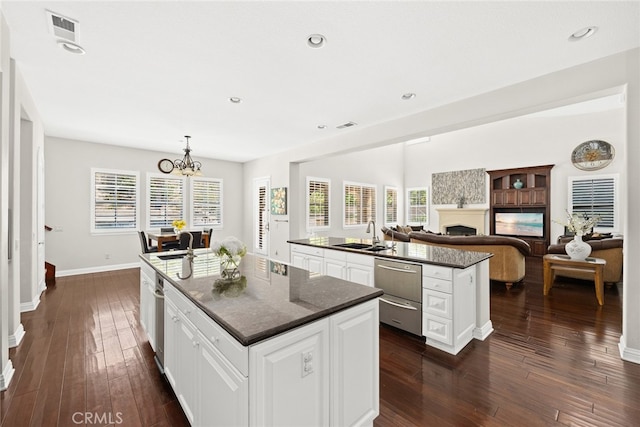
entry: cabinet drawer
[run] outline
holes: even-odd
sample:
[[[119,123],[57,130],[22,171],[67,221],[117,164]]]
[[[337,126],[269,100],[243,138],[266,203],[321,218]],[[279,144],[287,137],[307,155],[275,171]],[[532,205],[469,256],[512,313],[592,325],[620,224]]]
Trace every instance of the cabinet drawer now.
[[[423,312],[431,314],[448,319],[452,319],[452,296],[453,295],[426,289],[423,292],[423,300],[422,304],[423,308]]]
[[[452,324],[452,320],[442,318],[425,313],[423,313],[423,335],[428,339],[432,339],[448,345],[453,345]]]
[[[452,293],[452,281],[448,280],[439,279],[431,277],[423,277],[423,283],[422,281],[423,288],[433,290],[450,294]]]
[[[244,347],[219,325],[205,313],[198,309],[193,319],[196,327],[207,340],[231,362],[244,376],[248,377],[248,347]]]
[[[195,314],[197,309],[194,303],[192,302],[177,289],[173,286],[166,280],[164,282],[164,288],[165,298],[169,298],[180,312],[188,319],[193,323]]]
[[[347,253],[343,251],[333,250],[329,249],[325,249],[324,252],[324,257],[325,259],[329,259],[341,261],[345,261],[346,263],[347,257]]]
[[[304,254],[308,255],[312,255],[320,257],[324,256],[324,252],[322,248],[308,246],[300,245],[292,245],[291,250],[292,252]]]
[[[347,263],[350,264],[356,264],[360,265],[369,266],[373,268],[374,264],[374,258],[373,256],[357,254],[349,253],[347,253]]]
[[[435,265],[425,264],[422,268],[422,272],[424,277],[429,277],[446,280],[452,280],[452,269],[448,267],[437,266]]]

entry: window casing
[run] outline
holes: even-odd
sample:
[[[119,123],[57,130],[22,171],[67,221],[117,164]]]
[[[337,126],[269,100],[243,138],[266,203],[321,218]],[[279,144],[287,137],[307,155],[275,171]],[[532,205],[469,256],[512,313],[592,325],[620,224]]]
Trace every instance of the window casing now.
[[[223,224],[223,181],[220,179],[190,177],[190,196],[191,204],[189,225],[195,228],[222,228]]]
[[[91,233],[108,233],[128,231],[134,231],[138,229],[140,224],[139,193],[139,173],[134,171],[114,170],[91,168]]]
[[[173,221],[177,219],[186,219],[185,214],[186,213],[184,196],[185,178],[155,174],[148,174],[147,187],[147,210],[148,220],[147,227],[150,229],[156,229],[163,227],[171,226]],[[191,227],[194,224],[188,224],[187,227]]]
[[[397,188],[393,187],[385,187],[385,194],[384,217],[384,224],[388,226],[393,226],[397,225],[398,221],[398,193]]]
[[[582,213],[590,217],[596,215],[600,215],[601,219],[595,227],[595,231],[602,232],[615,232],[619,231],[619,206],[618,187],[619,175],[598,175],[596,176],[587,176],[569,177],[569,212],[574,213]]]
[[[356,226],[366,225],[371,220],[376,220],[376,186],[372,185],[344,182],[343,212],[344,210],[343,225],[346,228]]]
[[[428,224],[428,214],[429,210],[428,203],[428,193],[427,188],[423,187],[419,188],[407,188],[407,225],[421,225]]]
[[[330,179],[307,177],[306,223],[308,231],[327,229],[330,227]]]

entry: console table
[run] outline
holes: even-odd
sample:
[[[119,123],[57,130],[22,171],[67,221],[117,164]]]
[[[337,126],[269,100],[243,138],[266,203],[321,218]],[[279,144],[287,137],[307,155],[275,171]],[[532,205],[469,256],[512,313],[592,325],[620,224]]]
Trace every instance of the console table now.
[[[593,273],[594,277],[596,296],[599,305],[604,305],[604,290],[603,271],[606,264],[606,260],[598,258],[587,258],[585,261],[573,260],[567,255],[560,255],[548,254],[543,256],[543,268],[544,284],[543,293],[546,297],[552,287],[555,279],[555,268],[561,268],[564,270],[577,271]]]

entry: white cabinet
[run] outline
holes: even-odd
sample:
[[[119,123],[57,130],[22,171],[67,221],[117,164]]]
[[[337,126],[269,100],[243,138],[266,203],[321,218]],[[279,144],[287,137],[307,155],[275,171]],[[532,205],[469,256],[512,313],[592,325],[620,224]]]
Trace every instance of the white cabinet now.
[[[250,392],[251,403],[250,426],[318,426],[329,425],[329,320],[325,318],[253,346],[250,351],[250,369],[251,373]]]
[[[324,274],[333,277],[341,279],[347,279],[347,256],[346,252],[342,251],[334,250],[324,250],[324,261],[323,266],[324,270]]]
[[[446,267],[430,265],[423,265],[423,296],[422,300],[423,314],[423,334],[425,335],[427,344],[452,354],[457,354],[473,337],[473,331],[475,327],[475,318],[476,306],[475,302],[476,294],[475,266],[464,269],[457,269]]]
[[[379,412],[379,400],[378,299],[372,300],[303,326],[248,347],[243,346],[173,286],[165,280],[165,373],[190,423],[197,426],[248,426],[276,425],[319,426],[371,425]]]
[[[189,422],[193,425],[248,425],[248,380],[246,373],[248,366],[248,350],[239,344],[229,344],[232,338],[220,328],[209,324],[214,322],[210,319],[203,319],[204,314],[169,283],[165,282],[165,373]],[[229,359],[238,361],[245,373],[243,374]],[[229,351],[229,358],[223,353]]]
[[[375,258],[372,256],[348,253],[347,254],[347,275],[346,280],[367,286],[374,287],[374,264]]]
[[[140,272],[140,298],[139,317],[140,323],[147,335],[150,344],[153,350],[156,351],[156,334],[155,295],[155,271],[142,262]]]
[[[307,270],[313,273],[323,274],[323,249],[309,246],[292,244],[290,254],[292,266]]]

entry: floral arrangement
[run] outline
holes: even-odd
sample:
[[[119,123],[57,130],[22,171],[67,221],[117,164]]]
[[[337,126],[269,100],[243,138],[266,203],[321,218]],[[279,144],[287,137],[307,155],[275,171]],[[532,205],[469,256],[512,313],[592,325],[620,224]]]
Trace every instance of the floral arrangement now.
[[[178,230],[182,230],[186,225],[186,223],[184,220],[180,219],[179,220],[175,220],[172,222],[172,226],[176,229]]]
[[[211,249],[214,253],[220,257],[226,256],[229,257],[242,257],[247,253],[247,249],[244,243],[235,237],[230,236],[220,241],[216,241],[211,244]]]
[[[574,233],[579,236],[582,236],[591,230],[601,219],[601,215],[596,215],[592,217],[588,217],[583,213],[575,213],[571,214],[567,211],[567,219],[566,226],[568,230]]]

